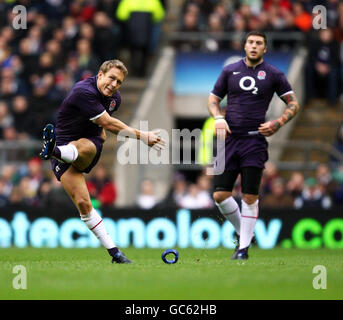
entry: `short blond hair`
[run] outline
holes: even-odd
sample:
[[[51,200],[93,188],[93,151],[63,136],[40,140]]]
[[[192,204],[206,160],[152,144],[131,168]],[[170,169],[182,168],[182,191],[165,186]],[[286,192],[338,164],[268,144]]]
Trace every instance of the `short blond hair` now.
[[[114,60],[110,60],[103,62],[103,63],[100,67],[99,71],[101,71],[105,74],[106,73],[111,69],[115,67],[122,71],[125,77],[127,76],[128,72],[127,68],[126,67],[123,62],[117,59],[112,59]]]

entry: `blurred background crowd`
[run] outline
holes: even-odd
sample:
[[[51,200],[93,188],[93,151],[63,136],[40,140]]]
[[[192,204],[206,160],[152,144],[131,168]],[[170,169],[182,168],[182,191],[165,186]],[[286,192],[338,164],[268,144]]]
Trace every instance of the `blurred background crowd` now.
[[[275,164],[267,161],[260,189],[260,205],[265,208],[291,208],[298,209],[312,207],[327,209],[337,206],[343,206],[343,165],[333,170],[326,164],[320,164],[316,170],[314,175],[306,177],[302,171],[294,171],[288,179],[283,178]],[[0,207],[12,204],[39,207],[53,206],[57,207],[74,206],[60,184],[53,175],[43,170],[42,161],[38,158],[32,158],[27,164],[19,167],[9,164],[3,166],[1,171],[0,186]],[[140,191],[137,195],[135,206],[146,210],[154,208],[171,208],[206,209],[215,207],[212,195],[212,175],[206,175],[205,170],[197,176],[195,181],[189,179],[181,172],[176,172],[167,197],[161,201],[157,198],[154,181],[145,178],[141,183]],[[87,184],[94,207],[99,208],[110,207],[115,205],[117,194],[115,181],[103,166],[98,165],[95,170],[94,175],[87,179]],[[238,178],[233,193],[234,198],[240,202],[241,198],[240,182]]]
[[[20,1],[2,0],[0,4],[0,141],[28,141],[41,138],[41,130],[47,122],[55,123],[56,110],[74,83],[97,73],[100,64],[105,60],[120,56],[129,66],[129,77],[146,77],[149,71],[149,64],[164,38],[162,26],[169,6],[168,0],[144,0],[147,9],[137,13],[134,6],[142,1],[128,0],[44,0],[24,0]],[[207,33],[203,40],[198,37],[174,40],[172,44],[179,50],[202,50],[210,52],[229,49],[242,50],[241,39],[245,32],[257,29],[266,31],[301,32],[308,43],[309,55],[306,73],[307,101],[317,97],[325,98],[330,106],[337,105],[342,97],[343,53],[343,1],[337,0],[183,0],[175,32]],[[261,188],[261,204],[266,207],[301,208],[307,206],[320,206],[326,210],[335,205],[343,205],[343,167],[337,158],[332,157],[329,163],[321,164],[313,176],[306,176],[301,172],[295,172],[287,179],[283,178],[274,163],[267,163]],[[24,204],[32,206],[59,205],[72,205],[59,183],[50,172],[44,169],[40,159],[33,157],[28,163],[19,165],[7,163],[0,168],[0,206],[11,204]],[[212,190],[212,177],[201,173],[192,182],[181,172],[176,172],[167,198],[159,202],[155,196],[154,181],[146,179],[142,182],[136,205],[145,209],[167,206],[196,209],[213,207]],[[114,206],[117,194],[115,180],[104,166],[99,165],[87,182],[95,207]],[[324,5],[327,9],[327,28],[314,33],[312,26],[314,5]],[[15,17],[12,8],[19,4],[25,6],[27,13],[27,29],[16,29],[12,27]],[[280,39],[273,42],[273,47],[282,50],[290,50],[293,45],[292,41]],[[343,126],[338,129],[335,145],[336,149],[343,152]],[[237,183],[234,194],[239,199],[241,194]],[[231,32],[230,40],[224,39],[223,32]],[[123,48],[129,52],[127,60],[123,56]]]

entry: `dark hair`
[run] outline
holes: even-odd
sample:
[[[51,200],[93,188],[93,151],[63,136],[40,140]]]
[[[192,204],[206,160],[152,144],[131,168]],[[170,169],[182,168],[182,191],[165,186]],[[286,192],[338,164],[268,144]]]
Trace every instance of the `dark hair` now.
[[[267,38],[265,33],[264,32],[255,30],[256,31],[251,31],[245,36],[244,43],[245,44],[249,36],[259,36],[263,38],[266,46],[267,46]]]

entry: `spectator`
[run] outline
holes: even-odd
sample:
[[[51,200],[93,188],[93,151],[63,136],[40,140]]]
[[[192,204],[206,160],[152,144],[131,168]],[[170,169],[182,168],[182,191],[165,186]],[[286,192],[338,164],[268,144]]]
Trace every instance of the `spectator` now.
[[[194,11],[189,11],[184,14],[182,22],[180,28],[179,26],[179,31],[183,32],[198,33],[201,31],[199,23],[199,13],[193,12]],[[184,40],[175,40],[174,44],[179,50],[184,51],[199,50],[201,47],[201,41],[198,39],[186,39]]]
[[[308,32],[312,27],[312,15],[306,11],[302,3],[300,2],[294,2],[293,5],[294,22],[294,26],[299,30],[303,32]]]
[[[13,116],[11,114],[9,110],[8,105],[6,102],[2,101],[0,101],[0,139],[3,138],[3,131],[7,128],[12,126],[14,122]]]
[[[272,188],[271,187],[272,184],[274,180],[278,179],[280,176],[277,167],[274,162],[270,161],[267,161],[265,165],[265,170],[263,171],[262,182],[261,181],[262,188],[261,188],[263,193],[266,194],[270,193]]]
[[[292,196],[286,192],[286,188],[285,183],[281,178],[276,178],[271,182],[270,189],[270,193],[267,194],[262,197],[261,198],[261,206],[265,207],[276,208],[292,208],[293,206],[294,200]]]
[[[213,51],[213,52],[222,50],[227,48],[228,41],[225,39],[223,37],[224,28],[223,23],[220,16],[216,13],[212,13],[209,17],[208,28],[209,37],[206,39],[204,44],[207,51]]]
[[[50,98],[54,101],[56,101],[56,104],[60,105],[62,103],[63,99],[67,94],[73,86],[77,80],[75,79],[80,79],[82,74],[79,71],[77,59],[76,58],[72,61],[75,63],[75,73],[73,72],[69,69],[71,65],[69,63],[72,59],[68,61],[66,68],[62,69],[56,71],[54,81],[54,86],[50,94]],[[53,118],[57,110],[52,110],[53,112]]]
[[[338,0],[327,0],[327,2],[325,5],[325,6],[327,9],[327,26],[331,28],[335,28],[337,26],[339,18],[339,4],[342,2]]]
[[[301,195],[302,192],[304,188],[304,176],[301,172],[295,171],[297,172],[293,172],[289,180],[286,185],[286,190],[295,198]]]
[[[75,18],[77,22],[90,22],[92,19],[96,10],[95,1],[85,1],[79,0],[77,1],[73,1],[70,6],[70,14]]]
[[[41,1],[39,2],[44,2],[40,4],[41,8],[41,10],[47,18],[49,22],[55,24],[59,22],[64,16],[68,14],[70,4],[71,0],[52,0],[54,1],[48,0],[44,0],[46,1]]]
[[[99,60],[97,56],[93,53],[91,44],[90,40],[83,38],[81,38],[81,39],[77,41],[76,47],[77,49],[76,54],[77,52],[78,62],[79,68],[83,71],[88,71],[91,75],[96,73],[99,68]]]
[[[65,72],[59,72],[59,76],[64,75],[62,74],[70,75],[71,78],[72,76],[73,83],[74,83],[81,80],[82,72],[81,68],[79,66],[78,57],[76,53],[74,52],[72,52],[68,54],[66,62],[66,67],[64,71]],[[63,86],[65,85],[61,84],[62,87],[65,87]]]
[[[24,196],[24,195],[21,190],[20,186],[15,186],[12,191],[9,198],[9,202],[13,205],[27,205],[30,203],[25,203]]]
[[[221,18],[221,19],[224,24],[224,28],[225,30],[229,30],[230,25],[231,13],[235,11],[234,4],[235,3],[224,1],[220,1],[216,2],[215,0],[215,3],[213,7],[213,13],[214,13],[218,14]],[[207,11],[210,12],[212,11]]]
[[[244,34],[247,29],[247,24],[245,20],[242,15],[238,12],[237,11],[233,13],[231,22],[232,24],[232,28],[236,35],[237,34]]]
[[[58,30],[53,37],[60,41],[63,41],[64,47],[65,50],[69,52],[73,50],[75,47],[76,42],[78,33],[78,26],[75,19],[71,16],[66,16],[62,21],[62,30]]]
[[[0,90],[0,99],[8,100],[12,99],[15,95],[22,94],[26,94],[27,92],[25,85],[21,80],[17,79],[15,74],[11,67],[7,67],[1,69],[1,75]]]
[[[184,176],[180,173],[176,173],[173,180],[173,184],[165,200],[163,201],[161,205],[165,207],[180,207],[180,202],[181,200],[185,195],[187,191],[187,183]]]
[[[111,178],[107,172],[105,167],[101,165],[98,165],[94,173],[94,176],[87,180],[87,186],[90,194],[92,198],[98,200],[102,207],[107,207],[112,206],[115,202],[117,195],[117,191],[115,186]]]
[[[95,13],[93,21],[96,36],[94,39],[94,51],[101,61],[104,61],[112,59],[117,56],[119,53],[121,37],[120,30],[119,26],[110,19],[105,12],[99,11]]]
[[[333,200],[334,204],[338,206],[342,206],[343,204],[343,184],[340,184],[335,191],[333,196]]]
[[[212,182],[209,176],[205,175],[200,175],[197,180],[197,184],[199,188],[199,197],[204,200],[202,201],[207,204],[204,205],[209,208],[214,206],[214,204],[213,200],[211,196],[212,192],[211,188],[211,184]],[[206,200],[207,197],[207,202]]]
[[[338,186],[334,193],[333,199],[335,204],[338,205],[343,205],[343,164],[336,166],[332,174],[334,180],[338,185]]]
[[[305,186],[300,195],[295,199],[294,204],[295,209],[306,208],[313,208],[313,207],[317,208],[328,209],[332,207],[332,202],[330,198],[318,183],[315,178],[308,178],[305,182]]]
[[[209,208],[213,206],[213,201],[207,196],[203,193],[202,194],[198,185],[193,183],[194,184],[190,184],[188,191],[182,198],[180,202],[180,206],[183,208],[192,209],[202,209]]]
[[[155,194],[154,185],[152,181],[148,179],[146,179],[142,181],[141,185],[141,189],[139,194],[137,198],[137,203],[138,207],[145,210],[152,209],[157,203],[157,198]]]
[[[6,39],[4,34],[2,33],[0,36],[0,67],[4,67],[6,64],[8,60],[11,55],[11,49],[7,42],[9,40],[7,39]]]
[[[5,128],[4,128],[2,133],[3,139],[3,140],[8,141],[13,141],[13,142],[19,138],[18,134],[14,127],[13,126],[9,126]]]
[[[2,166],[1,170],[0,181],[2,186],[1,189],[1,196],[5,198],[9,198],[12,192],[14,185],[13,181],[16,170],[15,166],[7,164],[6,164]]]
[[[205,28],[206,23],[208,20],[209,15],[213,12],[216,13],[223,13],[223,11],[225,16],[226,16],[226,9],[222,3],[220,2],[215,1],[199,0],[187,0],[183,2],[183,4],[181,12],[183,17],[186,13],[191,12],[196,12],[199,18],[199,23],[201,26],[201,28]],[[216,8],[217,6],[221,8],[217,9]]]
[[[140,77],[146,76],[149,55],[149,51],[152,45],[153,34],[157,32],[154,28],[160,29],[158,28],[165,15],[164,8],[159,0],[147,0],[143,1],[129,0],[121,0],[117,8],[116,16],[125,26],[125,33],[127,36],[127,41],[130,52],[130,62],[133,75]]]
[[[30,43],[31,49],[31,53],[35,55],[39,55],[43,50],[43,44],[42,33],[42,29],[37,25],[32,25],[28,30],[27,38]]]
[[[340,152],[343,157],[343,124],[341,124],[338,128],[337,133],[333,146],[336,152]],[[339,167],[342,163],[342,161],[337,157],[333,154],[331,154],[330,157],[330,166],[335,169]]]
[[[290,0],[265,0],[263,6],[266,11],[268,11],[272,8],[270,7],[277,7],[288,10],[291,10],[292,6],[292,4]]]
[[[44,180],[43,170],[42,165],[42,161],[41,159],[37,157],[32,157],[28,162],[28,176],[27,174],[28,180],[28,184],[29,188],[34,194],[36,196],[38,192],[38,190],[41,184]]]
[[[53,62],[54,60],[54,65],[56,69],[59,69],[64,68],[66,56],[65,55],[66,53],[62,51],[62,47],[60,42],[55,39],[50,39],[46,44],[45,49],[47,53],[51,55]]]
[[[329,167],[327,164],[322,163],[317,167],[315,175],[319,185],[330,197],[331,198],[333,198],[335,191],[336,189],[337,191],[338,186],[337,182],[334,180]]]
[[[253,16],[257,16],[261,14],[263,4],[263,0],[239,0],[239,1],[241,5],[245,5],[249,7]]]
[[[39,206],[47,208],[51,207],[62,208],[68,207],[69,208],[74,208],[74,205],[64,190],[61,184],[54,175],[51,175],[50,179],[46,180],[42,183],[38,192],[39,202]]]
[[[339,46],[338,42],[334,39],[332,29],[328,28],[319,30],[319,38],[311,43],[309,50],[310,55],[308,60],[306,86],[307,87],[308,99],[315,98],[325,98],[332,107],[337,102],[338,94],[339,72],[340,71]]]
[[[114,18],[115,16],[116,10],[120,0],[98,0],[97,3],[97,12],[94,14],[96,15],[99,11],[104,12],[109,16],[107,17]],[[93,20],[95,18],[94,16]]]
[[[9,202],[9,197],[5,194],[4,189],[5,189],[5,185],[3,181],[1,179],[0,182],[0,207],[5,207]]]
[[[95,34],[93,25],[89,23],[85,22],[83,23],[81,23],[79,27],[79,36],[78,34],[79,39],[84,39],[88,40],[91,44],[92,49],[94,46]]]
[[[30,178],[26,176],[21,178],[18,185],[13,189],[11,197],[11,202],[16,202],[14,203],[21,204],[30,206],[34,206],[37,205],[37,190],[35,190],[35,188],[30,185]]]
[[[24,80],[26,85],[28,85],[30,81],[29,79],[34,70],[36,70],[38,63],[38,59],[36,55],[35,56],[31,47],[30,41],[28,38],[24,38],[20,40],[19,45],[19,52],[18,52],[20,60],[22,61],[23,68],[22,72],[23,76],[23,80]]]
[[[38,73],[32,74],[30,80],[32,87],[32,95],[30,98],[29,103],[32,107],[32,110],[35,114],[37,121],[42,124],[51,121],[50,117],[53,111],[57,108],[57,104],[50,99],[49,98],[54,86],[54,76],[52,72],[42,73],[44,74],[38,74],[44,69],[42,64],[44,59],[40,59],[42,69],[37,69]]]

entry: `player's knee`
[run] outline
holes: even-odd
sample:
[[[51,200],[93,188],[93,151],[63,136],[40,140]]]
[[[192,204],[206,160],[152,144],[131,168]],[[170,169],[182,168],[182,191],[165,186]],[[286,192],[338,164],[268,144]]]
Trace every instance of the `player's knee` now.
[[[255,203],[258,199],[258,195],[248,194],[244,194],[243,193],[242,198],[246,204],[251,205]]]
[[[229,198],[232,194],[231,192],[227,191],[215,191],[213,194],[213,199],[214,199],[216,203],[220,203],[224,201],[225,199]]]
[[[80,158],[81,157],[85,157],[94,156],[94,155],[96,152],[96,148],[94,144],[86,139],[81,139],[72,143],[77,149]]]
[[[82,197],[82,196],[75,199],[75,203],[77,207],[80,212],[80,213],[84,215],[89,213],[90,212],[92,208],[92,204],[91,204],[90,200],[85,197]]]

